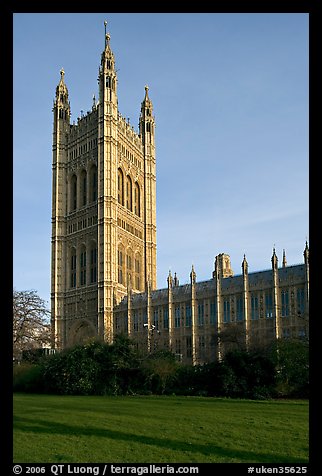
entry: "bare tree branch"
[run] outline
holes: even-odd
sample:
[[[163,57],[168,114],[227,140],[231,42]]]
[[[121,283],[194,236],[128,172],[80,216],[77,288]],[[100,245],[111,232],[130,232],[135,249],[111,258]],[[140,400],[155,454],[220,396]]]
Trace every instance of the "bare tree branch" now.
[[[50,313],[44,300],[39,296],[35,290],[19,291],[13,289],[13,357],[17,359],[21,358],[22,351],[42,347],[50,343],[50,326],[49,319]]]

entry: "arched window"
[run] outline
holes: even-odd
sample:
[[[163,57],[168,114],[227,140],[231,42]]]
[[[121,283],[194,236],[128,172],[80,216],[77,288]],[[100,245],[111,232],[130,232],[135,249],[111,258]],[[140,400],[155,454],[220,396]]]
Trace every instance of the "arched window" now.
[[[128,249],[127,252],[126,259],[126,263],[127,281],[130,275],[131,282],[133,287],[132,278],[132,265],[133,267],[132,258],[132,253],[131,249]]]
[[[81,188],[81,206],[85,206],[87,203],[87,173],[84,169],[81,173],[80,179],[81,183],[80,182]]]
[[[92,245],[90,251],[90,283],[92,284],[96,282],[97,280],[97,250],[96,243],[92,243]]]
[[[118,169],[118,202],[122,205],[124,205],[124,178],[123,173],[121,169]]]
[[[80,254],[80,285],[82,286],[86,285],[86,250],[85,246],[82,246]]]
[[[70,194],[71,199],[70,206],[71,211],[72,211],[76,210],[77,206],[77,178],[75,174],[74,174],[71,179],[70,188],[71,193]]]
[[[281,293],[281,316],[283,317],[287,317],[289,314],[289,291],[287,290],[282,290]]]
[[[93,165],[90,171],[90,201],[93,202],[97,200],[97,169],[95,165]]]
[[[127,191],[126,200],[126,205],[129,210],[132,211],[132,181],[130,177],[128,176],[127,175],[127,180],[126,193]]]
[[[124,285],[124,269],[125,265],[124,258],[124,250],[122,246],[120,246],[118,250],[118,283]]]
[[[140,188],[138,183],[136,181],[134,191],[134,213],[138,216],[140,216]]]
[[[70,286],[71,288],[75,288],[76,286],[76,267],[77,263],[76,256],[76,249],[74,248],[71,249],[70,266]]]
[[[135,255],[134,270],[134,275],[135,277],[134,282],[134,286],[136,290],[141,290],[141,257],[139,253],[136,253]]]

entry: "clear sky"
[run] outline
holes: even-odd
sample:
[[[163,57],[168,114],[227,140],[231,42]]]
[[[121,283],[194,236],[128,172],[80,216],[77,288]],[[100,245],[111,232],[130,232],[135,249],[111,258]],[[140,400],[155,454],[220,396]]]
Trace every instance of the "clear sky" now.
[[[104,45],[104,20],[107,19],[118,75],[118,100],[120,113],[137,129],[144,86],[148,85],[156,122],[157,197],[157,267],[158,288],[164,288],[169,270],[177,273],[181,285],[187,283],[193,263],[198,281],[211,279],[215,255],[223,252],[229,254],[235,274],[241,274],[241,263],[245,252],[250,272],[269,268],[274,244],[280,262],[285,248],[288,264],[301,264],[309,227],[308,88],[308,13],[110,13],[14,13],[13,48],[13,153],[13,249],[14,257],[13,284],[17,290],[35,289],[44,300],[50,301],[51,209],[53,100],[63,66],[69,94],[73,120],[91,109],[93,93],[98,100],[98,70]]]

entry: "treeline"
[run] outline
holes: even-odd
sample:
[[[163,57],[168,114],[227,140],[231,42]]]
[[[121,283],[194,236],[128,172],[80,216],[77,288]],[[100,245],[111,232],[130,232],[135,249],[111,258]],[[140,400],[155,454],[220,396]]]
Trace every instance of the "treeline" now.
[[[295,341],[285,340],[278,341],[266,348],[247,350],[236,350],[228,352],[220,362],[194,366],[178,363],[172,353],[164,351],[143,355],[138,352],[129,338],[118,335],[113,344],[94,342],[74,347],[52,355],[40,358],[30,352],[29,359],[14,367],[13,391],[40,393],[83,395],[122,395],[147,394],[194,395],[258,399],[286,397],[309,398],[309,353],[308,342],[299,340]]]

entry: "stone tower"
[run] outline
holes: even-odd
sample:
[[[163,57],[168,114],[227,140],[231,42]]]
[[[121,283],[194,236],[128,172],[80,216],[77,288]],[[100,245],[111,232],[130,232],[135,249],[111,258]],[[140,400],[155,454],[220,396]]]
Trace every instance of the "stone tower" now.
[[[117,80],[114,55],[110,46],[110,36],[105,31],[105,47],[102,53],[99,71],[99,100],[93,99],[92,109],[77,119],[77,123],[70,124],[70,107],[68,91],[62,70],[54,101],[52,217],[52,282],[51,287],[53,346],[60,349],[95,336],[112,343],[115,329],[113,309],[131,289],[133,293],[146,291],[148,280],[152,289],[156,288],[156,175],[155,152],[155,122],[147,85],[141,107],[138,133],[118,111]]]

